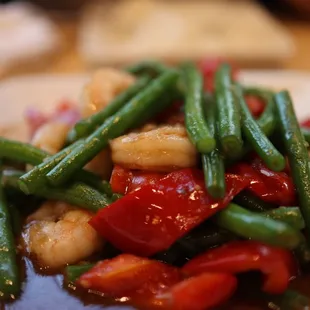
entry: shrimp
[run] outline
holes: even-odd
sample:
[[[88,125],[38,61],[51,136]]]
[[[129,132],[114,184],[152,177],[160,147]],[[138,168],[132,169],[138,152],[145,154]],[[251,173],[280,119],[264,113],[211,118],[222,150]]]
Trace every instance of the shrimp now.
[[[94,173],[101,177],[103,179],[108,180],[110,176],[112,171],[113,165],[111,157],[111,153],[109,148],[103,150],[97,155],[89,162],[86,164],[85,169]]]
[[[27,219],[28,224],[23,233],[23,244],[27,253],[35,257],[40,267],[48,267],[54,269],[60,268],[68,264],[76,263],[88,257],[102,248],[104,242],[97,233],[88,223],[93,214],[84,210],[73,208],[75,207],[59,202],[47,202],[41,206],[41,208]]]
[[[192,167],[196,165],[197,161],[197,156],[195,148],[191,143],[187,136],[185,128],[182,126],[178,125],[176,126],[164,126],[149,131],[137,133],[131,133],[117,138],[111,141],[110,144],[112,155],[112,159],[114,163],[130,169],[136,169],[160,171],[167,172],[182,168]]]
[[[31,144],[39,148],[52,154],[57,153],[62,147],[64,145],[67,134],[72,125],[61,121],[55,120],[51,120],[38,128],[33,137],[31,141]]]
[[[122,71],[111,68],[103,68],[96,71],[93,76],[90,82],[85,86],[82,94],[82,98],[80,106],[82,116],[85,117],[89,116],[104,108],[110,103],[113,98],[133,84],[135,80],[134,76]]]

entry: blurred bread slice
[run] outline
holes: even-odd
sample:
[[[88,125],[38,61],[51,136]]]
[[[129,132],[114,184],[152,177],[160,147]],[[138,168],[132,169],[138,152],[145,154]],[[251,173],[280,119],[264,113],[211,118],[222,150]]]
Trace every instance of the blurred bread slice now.
[[[187,58],[199,59],[207,55],[228,57],[233,59],[273,61],[282,61],[291,55],[294,49],[293,41],[283,27],[259,6],[251,1],[177,1],[127,0],[115,2],[99,2],[90,6],[84,13],[79,31],[79,49],[85,60],[94,65],[110,63],[115,64],[122,64],[147,58],[158,58],[170,61],[177,62]]]

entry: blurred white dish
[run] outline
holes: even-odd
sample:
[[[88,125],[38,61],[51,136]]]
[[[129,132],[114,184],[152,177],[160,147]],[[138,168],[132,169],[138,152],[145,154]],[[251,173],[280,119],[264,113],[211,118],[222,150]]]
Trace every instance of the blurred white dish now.
[[[54,24],[43,12],[32,5],[18,1],[17,3],[5,4],[0,5],[0,74],[12,66],[17,66],[21,63],[23,64],[28,61],[39,61],[38,57],[48,54],[57,49],[60,45],[60,38]]]
[[[34,107],[46,112],[52,111],[57,103],[64,99],[68,99],[74,102],[78,101],[82,88],[89,76],[83,74],[81,75],[34,75],[8,79],[0,83],[0,134],[24,141],[28,138],[24,120],[24,111],[29,107]],[[279,90],[285,88],[291,91],[294,101],[298,117],[302,119],[310,117],[310,74],[292,71],[242,71],[240,77],[243,82],[253,85],[255,84]]]

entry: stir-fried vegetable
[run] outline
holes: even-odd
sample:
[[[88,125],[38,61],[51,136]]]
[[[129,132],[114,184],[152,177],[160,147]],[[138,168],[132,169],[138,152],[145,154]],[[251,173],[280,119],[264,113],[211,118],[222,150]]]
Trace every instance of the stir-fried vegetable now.
[[[68,139],[70,142],[75,141],[81,138],[83,138],[90,134],[99,126],[109,117],[113,115],[120,109],[133,97],[146,87],[146,85],[150,82],[150,78],[146,77],[142,77],[141,79],[137,80],[137,82],[131,86],[124,92],[118,96],[105,108],[98,113],[91,116],[76,123],[72,130],[68,134]]]
[[[290,278],[297,273],[292,254],[287,250],[271,247],[261,243],[252,241],[234,241],[232,242],[207,252],[189,261],[182,269],[187,275],[195,275],[207,272],[217,272],[238,273],[253,270],[259,270],[265,274],[263,289],[266,292],[276,294],[283,293],[287,288]]]
[[[36,192],[42,185],[46,186],[45,175],[49,170],[51,165],[53,165],[61,160],[65,156],[71,152],[75,145],[81,144],[79,142],[73,146],[69,146],[53,156],[29,144],[23,143],[21,142],[8,140],[4,138],[0,138],[0,157],[18,161],[19,162],[35,165],[37,165],[27,173],[22,175],[19,180],[19,186],[27,194]],[[89,171],[81,170],[76,173],[76,177],[77,181],[84,182],[94,187],[101,192],[111,196],[111,189],[108,183]]]
[[[284,222],[278,221],[273,219],[272,213],[269,214],[270,217],[265,217],[264,215],[247,210],[235,204],[230,204],[227,208],[219,213],[216,217],[216,221],[220,227],[224,228],[236,234],[245,238],[262,242],[275,246],[278,246],[283,248],[294,249],[300,244],[301,238],[300,232]]]
[[[90,223],[100,234],[118,248],[126,252],[147,256],[166,249],[180,237],[227,205],[232,199],[237,194],[249,184],[249,181],[236,175],[226,175],[226,193],[223,199],[216,201],[209,196],[204,187],[204,179],[201,171],[193,169],[185,169],[174,172],[152,184],[146,184],[138,188],[99,212],[93,217]]]
[[[212,197],[217,198],[223,198],[225,194],[226,187],[225,180],[225,170],[223,157],[217,148],[208,154],[202,154],[202,162],[205,179],[205,183],[207,191]],[[214,138],[216,135],[215,105],[213,101],[209,99],[206,103],[206,119],[209,129],[210,133]]]
[[[184,77],[187,90],[185,97],[185,122],[188,135],[190,139],[200,153],[209,153],[214,150],[215,146],[215,142],[214,135],[210,134],[208,126],[205,120],[203,105],[203,81],[201,73],[198,70],[193,64],[183,64]]]
[[[155,101],[160,99],[164,92],[170,91],[179,76],[178,71],[172,70],[168,70],[161,74],[158,78],[153,81],[142,91],[138,95],[134,97],[122,108],[113,116],[108,119],[89,136],[82,145],[77,147],[73,152],[66,157],[53,169],[46,175],[52,184],[57,185],[62,184],[67,181],[74,173],[81,168],[104,148],[108,145],[109,140],[119,136],[132,127],[142,119],[146,120],[169,105],[171,102],[162,100],[159,104]]]
[[[21,289],[21,285],[19,271],[17,264],[16,251],[13,232],[9,210],[3,189],[1,184],[0,186],[0,235],[1,233],[0,242],[0,298],[8,299],[12,299],[16,298],[19,294]],[[2,178],[2,172],[0,177]]]
[[[192,63],[186,63],[176,70],[156,61],[146,61],[126,68],[137,77],[136,83],[119,93],[97,113],[76,123],[68,134],[67,145],[53,156],[28,144],[0,138],[0,158],[7,164],[3,169],[0,190],[0,231],[1,235],[0,270],[0,298],[12,298],[19,294],[21,283],[16,262],[14,235],[19,239],[20,231],[19,214],[24,213],[24,207],[13,205],[12,192],[22,196],[23,204],[27,205],[29,195],[57,201],[45,201],[43,205],[27,218],[20,246],[36,259],[40,267],[65,267],[65,281],[108,298],[134,305],[142,309],[185,310],[202,310],[214,308],[224,302],[235,292],[237,285],[236,274],[258,270],[263,274],[262,297],[272,301],[269,305],[286,309],[307,309],[308,299],[289,289],[290,281],[310,263],[309,231],[310,227],[310,167],[306,141],[310,141],[309,124],[298,124],[289,94],[285,91],[275,94],[271,90],[238,84],[236,71],[229,65],[218,61],[203,63],[201,70]],[[103,150],[108,151],[109,145],[114,166],[109,182],[83,168]],[[180,135],[169,134],[172,130],[180,131]],[[130,148],[122,149],[123,145],[132,143]],[[149,132],[157,137],[154,143]],[[60,144],[64,144],[65,135]]]
[[[68,185],[64,188],[54,188],[43,186],[40,187],[40,191],[36,192],[36,195],[39,197],[50,199],[63,201],[80,207],[95,212],[104,207],[110,204],[110,199],[106,196],[93,188],[83,183],[77,182]],[[15,170],[3,170],[3,184],[18,189],[19,189],[19,182],[20,178],[23,174],[23,172]]]
[[[293,180],[296,185],[296,190],[298,194],[300,207],[306,224],[306,229],[310,229],[310,181],[309,158],[308,152],[305,146],[305,141],[302,135],[295,113],[291,99],[287,91],[283,91],[275,95],[276,109],[283,140],[288,157]]]
[[[260,98],[264,101],[266,106],[265,107],[262,113],[257,120],[257,123],[266,136],[270,136],[273,132],[275,128],[276,125],[274,109],[275,109],[275,105],[272,92],[268,90],[255,87],[245,87],[244,89],[244,93],[247,94],[254,95]]]
[[[243,142],[241,135],[241,131],[240,116],[238,105],[236,104],[232,89],[231,70],[229,65],[224,64],[219,67],[215,77],[215,91],[217,107],[218,133],[219,139],[224,152],[229,157],[234,157],[241,153]]]
[[[245,102],[241,86],[237,84],[233,87],[233,92],[240,106],[241,121],[241,125],[242,131],[244,135],[247,140],[251,145],[255,151],[264,162],[269,169],[276,171],[282,171],[285,167],[285,160],[284,158],[264,134],[258,124],[254,119],[251,114]]]

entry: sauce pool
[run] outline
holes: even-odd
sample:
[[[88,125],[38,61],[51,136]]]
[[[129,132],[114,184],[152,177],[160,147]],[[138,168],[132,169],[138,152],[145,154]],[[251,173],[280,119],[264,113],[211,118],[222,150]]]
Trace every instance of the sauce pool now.
[[[131,310],[136,309],[126,305],[102,305],[105,301],[102,297],[92,294],[85,293],[80,294],[75,289],[67,289],[63,284],[63,275],[44,275],[36,273],[31,262],[28,258],[24,258],[26,269],[26,278],[24,282],[23,292],[19,298],[15,301],[1,306],[1,310],[52,310],[54,309],[63,310]],[[259,294],[253,294],[249,291],[241,289],[233,300],[219,309],[224,310],[263,310],[267,309],[280,310],[276,308],[269,308],[267,302],[261,298]],[[310,276],[303,277],[293,283],[292,287],[298,290],[308,296],[310,296]],[[246,286],[252,286],[252,277],[250,277],[246,284],[251,284]]]

